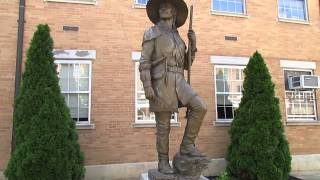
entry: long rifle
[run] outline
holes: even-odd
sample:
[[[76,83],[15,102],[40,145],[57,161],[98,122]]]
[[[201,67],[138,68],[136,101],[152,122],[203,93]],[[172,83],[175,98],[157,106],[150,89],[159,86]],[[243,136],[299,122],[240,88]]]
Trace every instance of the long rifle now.
[[[187,51],[188,59],[188,84],[192,83],[191,82],[191,62],[192,64],[191,60],[192,62],[191,57],[191,42],[189,39],[188,44],[188,53]],[[192,26],[193,12],[193,5],[191,5],[190,8],[190,12],[189,27],[189,31],[192,30]]]
[[[191,62],[192,64],[191,49],[192,49],[191,46],[191,40],[188,40],[188,50],[187,54],[188,58],[187,56],[188,64],[188,77],[187,81],[190,86],[191,83]],[[193,14],[193,5],[191,5],[190,8],[189,26],[189,31],[192,30],[192,26]],[[189,108],[187,108],[186,115],[185,117],[188,118]]]

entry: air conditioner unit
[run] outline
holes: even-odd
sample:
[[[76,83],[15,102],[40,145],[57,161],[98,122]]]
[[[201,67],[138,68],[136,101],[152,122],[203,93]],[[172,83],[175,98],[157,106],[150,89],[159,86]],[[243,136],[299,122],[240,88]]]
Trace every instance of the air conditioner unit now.
[[[289,89],[311,89],[320,88],[320,76],[306,75],[300,75],[302,76],[297,76],[289,77],[288,82],[289,80]]]

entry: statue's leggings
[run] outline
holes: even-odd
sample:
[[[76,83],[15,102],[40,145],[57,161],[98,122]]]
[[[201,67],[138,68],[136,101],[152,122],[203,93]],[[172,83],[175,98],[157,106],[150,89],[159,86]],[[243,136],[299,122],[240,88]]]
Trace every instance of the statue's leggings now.
[[[189,110],[187,123],[181,145],[181,147],[188,145],[194,144],[204,117],[206,113],[207,109],[205,104],[199,96],[194,96],[189,102],[186,106],[187,106]],[[170,121],[172,112],[157,112],[155,113],[156,119],[156,125],[157,129],[156,138],[157,138],[156,143],[158,154],[158,159],[161,160],[168,160],[169,158],[168,154],[169,152],[169,141],[170,125]]]

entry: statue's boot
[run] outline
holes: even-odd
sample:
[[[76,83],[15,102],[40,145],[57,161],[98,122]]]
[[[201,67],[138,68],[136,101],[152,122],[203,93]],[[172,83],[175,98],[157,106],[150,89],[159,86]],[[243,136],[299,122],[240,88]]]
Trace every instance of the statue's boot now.
[[[205,157],[205,155],[200,152],[196,147],[195,144],[195,140],[198,134],[204,117],[207,111],[206,106],[202,100],[198,96],[194,96],[191,100],[187,106],[189,110],[187,119],[187,123],[184,134],[182,142],[180,146],[180,153],[181,155],[185,155],[193,157]]]
[[[169,163],[169,154],[168,156],[169,150],[169,140],[170,126],[171,112],[158,112],[160,113],[156,113],[156,123],[157,131],[156,135],[157,139],[156,143],[158,154],[158,161],[159,159],[158,166],[158,171],[165,174],[173,174],[174,172]]]
[[[165,174],[173,174],[174,172],[170,165],[168,160],[160,159],[158,163],[158,171]]]

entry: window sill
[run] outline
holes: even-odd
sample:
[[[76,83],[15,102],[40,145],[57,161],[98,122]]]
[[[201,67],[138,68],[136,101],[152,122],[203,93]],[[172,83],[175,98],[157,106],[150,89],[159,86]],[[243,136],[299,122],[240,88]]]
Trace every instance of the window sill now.
[[[307,25],[311,25],[313,24],[309,21],[304,21],[291,19],[279,18],[278,17],[278,22],[291,23],[298,24]]]
[[[140,9],[145,9],[146,7],[146,5],[140,4],[135,4],[134,3],[133,8]]]
[[[95,129],[95,124],[76,124],[76,129],[83,130]]]
[[[223,122],[219,121],[213,121],[213,125],[217,127],[227,127],[231,126],[232,121],[227,121]]]
[[[318,121],[287,121],[286,124],[288,126],[319,126],[320,124],[320,122]]]
[[[156,123],[132,123],[132,127],[135,128],[152,128],[156,127]],[[173,122],[175,123],[171,123],[171,127],[181,127],[181,122]]]
[[[210,10],[212,15],[225,16],[235,17],[244,18],[249,18],[249,16],[245,14],[240,14],[232,13],[222,12]]]

